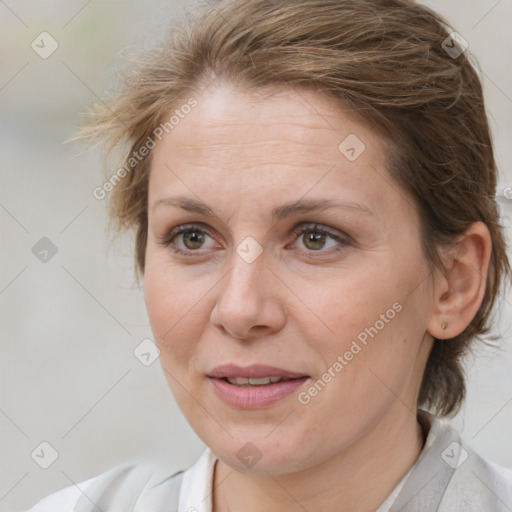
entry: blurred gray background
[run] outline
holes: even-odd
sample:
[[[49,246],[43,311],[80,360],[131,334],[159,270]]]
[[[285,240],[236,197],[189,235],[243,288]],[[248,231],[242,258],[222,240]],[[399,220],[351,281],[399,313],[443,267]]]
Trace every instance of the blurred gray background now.
[[[183,418],[169,390],[157,359],[150,367],[141,363],[132,353],[143,339],[152,337],[141,290],[135,287],[131,240],[129,236],[114,246],[106,239],[106,202],[95,199],[91,191],[105,181],[100,151],[85,153],[82,145],[62,143],[76,132],[82,112],[96,96],[111,88],[120,49],[152,45],[164,35],[169,21],[192,4],[186,1],[82,0],[0,0],[1,63],[0,68],[0,218],[1,234],[0,301],[0,512],[25,510],[46,494],[93,476],[120,463],[141,460],[164,461],[172,468],[187,469],[205,448]],[[511,44],[512,0],[434,0],[424,2],[446,16],[467,41],[480,63],[500,171],[499,197],[510,241],[512,205],[512,121]],[[502,297],[495,333],[502,335],[502,351],[481,349],[468,361],[469,389],[466,407],[452,422],[483,456],[512,468],[512,298],[510,293]],[[53,39],[59,46],[47,59],[39,55],[52,49]]]

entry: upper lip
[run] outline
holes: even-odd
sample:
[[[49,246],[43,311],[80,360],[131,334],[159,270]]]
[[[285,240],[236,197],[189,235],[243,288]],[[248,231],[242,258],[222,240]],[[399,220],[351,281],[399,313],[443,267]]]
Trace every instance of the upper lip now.
[[[284,369],[271,366],[254,364],[250,366],[242,367],[230,364],[215,367],[215,368],[208,373],[208,377],[221,378],[232,378],[236,377],[255,378],[260,378],[273,376],[291,379],[295,378],[306,377],[307,375],[300,373],[292,372]]]

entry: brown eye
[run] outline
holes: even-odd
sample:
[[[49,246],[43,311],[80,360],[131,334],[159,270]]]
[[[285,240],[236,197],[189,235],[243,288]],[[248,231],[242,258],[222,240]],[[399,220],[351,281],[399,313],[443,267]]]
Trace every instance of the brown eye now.
[[[161,237],[159,243],[175,252],[179,254],[188,255],[201,254],[205,251],[199,251],[202,249],[211,249],[215,247],[210,243],[210,246],[205,245],[209,239],[214,240],[202,229],[196,225],[186,225],[176,227],[167,234]]]
[[[304,231],[302,237],[303,243],[308,249],[315,250],[319,250],[323,248],[326,242],[326,235],[317,231]]]
[[[352,244],[352,238],[342,232],[332,231],[326,227],[321,227],[316,224],[310,224],[308,225],[302,225],[293,231],[298,236],[297,240],[293,245],[295,246],[299,240],[299,246],[303,246],[307,257],[316,257],[329,256],[345,249]]]
[[[182,239],[184,244],[186,248],[192,250],[199,249],[204,242],[205,237],[203,233],[199,231],[194,229],[189,230],[182,233],[183,237]]]

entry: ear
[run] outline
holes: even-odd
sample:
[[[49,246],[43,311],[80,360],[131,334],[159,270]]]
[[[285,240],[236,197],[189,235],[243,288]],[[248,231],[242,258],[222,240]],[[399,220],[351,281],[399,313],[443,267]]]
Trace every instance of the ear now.
[[[484,297],[492,247],[491,237],[487,226],[482,222],[475,222],[461,235],[457,238],[457,242],[443,253],[442,257],[444,269],[436,275],[434,290],[434,303],[433,312],[426,329],[434,338],[443,339],[453,338],[462,332],[470,323],[478,311]]]

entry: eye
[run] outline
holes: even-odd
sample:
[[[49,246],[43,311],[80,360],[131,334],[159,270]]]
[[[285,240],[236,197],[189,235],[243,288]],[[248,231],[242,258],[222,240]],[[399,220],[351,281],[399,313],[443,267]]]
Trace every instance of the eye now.
[[[191,224],[187,225],[178,226],[162,237],[159,242],[166,247],[171,247],[174,252],[188,256],[202,248],[207,238],[212,238],[198,225]],[[176,239],[179,243],[181,239],[181,244],[175,242]]]
[[[306,252],[321,252],[321,255],[331,254],[331,253],[340,251],[351,245],[352,241],[348,235],[335,231],[323,226],[321,227],[317,224],[309,224],[307,225],[302,225],[295,229],[294,228],[294,233],[300,238],[296,239],[306,248]],[[334,250],[320,251],[326,248]],[[308,257],[318,257],[315,255],[308,255]],[[327,243],[329,239],[332,240],[330,244]]]

